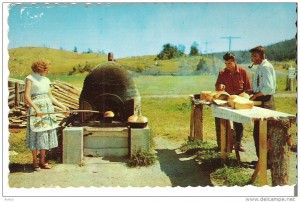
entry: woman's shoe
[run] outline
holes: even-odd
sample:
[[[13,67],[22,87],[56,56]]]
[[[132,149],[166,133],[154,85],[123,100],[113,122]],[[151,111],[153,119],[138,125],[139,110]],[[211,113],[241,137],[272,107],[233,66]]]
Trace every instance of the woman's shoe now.
[[[40,167],[43,169],[51,169],[51,166],[47,163],[43,163],[45,164],[40,164]]]
[[[41,170],[38,164],[33,164],[33,168],[32,166],[33,170],[34,171],[40,171]]]

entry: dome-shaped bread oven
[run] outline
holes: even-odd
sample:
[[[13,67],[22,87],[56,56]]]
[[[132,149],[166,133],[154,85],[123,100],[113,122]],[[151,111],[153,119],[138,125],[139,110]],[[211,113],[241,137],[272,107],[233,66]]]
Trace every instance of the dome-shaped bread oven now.
[[[112,62],[108,62],[96,67],[91,73],[86,76],[81,94],[79,99],[80,109],[85,109],[99,111],[99,114],[93,115],[93,120],[97,115],[96,119],[103,121],[103,116],[106,111],[112,111],[115,115],[113,119],[115,121],[125,122],[128,118],[130,116],[134,114],[139,114],[141,109],[141,98],[137,88],[129,71],[116,64]],[[85,122],[90,119],[92,115],[86,113],[82,113],[82,121]]]

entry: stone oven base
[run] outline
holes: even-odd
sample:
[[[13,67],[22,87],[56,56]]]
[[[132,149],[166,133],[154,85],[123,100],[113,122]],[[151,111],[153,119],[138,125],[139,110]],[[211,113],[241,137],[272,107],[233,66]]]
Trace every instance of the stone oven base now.
[[[66,127],[63,131],[63,163],[68,164],[78,164],[82,162],[83,156],[91,156],[100,157],[116,156],[114,157],[128,156],[129,152],[134,153],[137,149],[142,149],[149,152],[150,146],[150,130],[148,127],[144,128],[131,128],[131,140],[129,140],[129,129],[126,127],[98,128],[92,127]],[[131,147],[131,150],[128,149]]]

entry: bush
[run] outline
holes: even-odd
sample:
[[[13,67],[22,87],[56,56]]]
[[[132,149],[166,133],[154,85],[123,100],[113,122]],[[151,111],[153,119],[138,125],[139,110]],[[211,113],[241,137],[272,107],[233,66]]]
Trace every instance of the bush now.
[[[170,44],[166,44],[163,46],[163,50],[159,53],[155,59],[156,60],[166,60],[174,58],[177,58],[183,55],[184,53],[177,48],[176,46]]]
[[[128,160],[127,166],[128,165],[130,167],[134,167],[147,166],[154,165],[156,162],[157,157],[156,156],[154,153],[148,152],[144,150],[140,149],[139,149],[132,154],[132,158]]]

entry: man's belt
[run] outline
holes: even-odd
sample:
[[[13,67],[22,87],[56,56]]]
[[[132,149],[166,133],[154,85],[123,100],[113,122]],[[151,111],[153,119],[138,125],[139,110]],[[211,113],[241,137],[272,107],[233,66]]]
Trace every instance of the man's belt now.
[[[266,102],[270,101],[273,95],[266,95],[262,96],[256,97],[255,101],[259,101]]]

